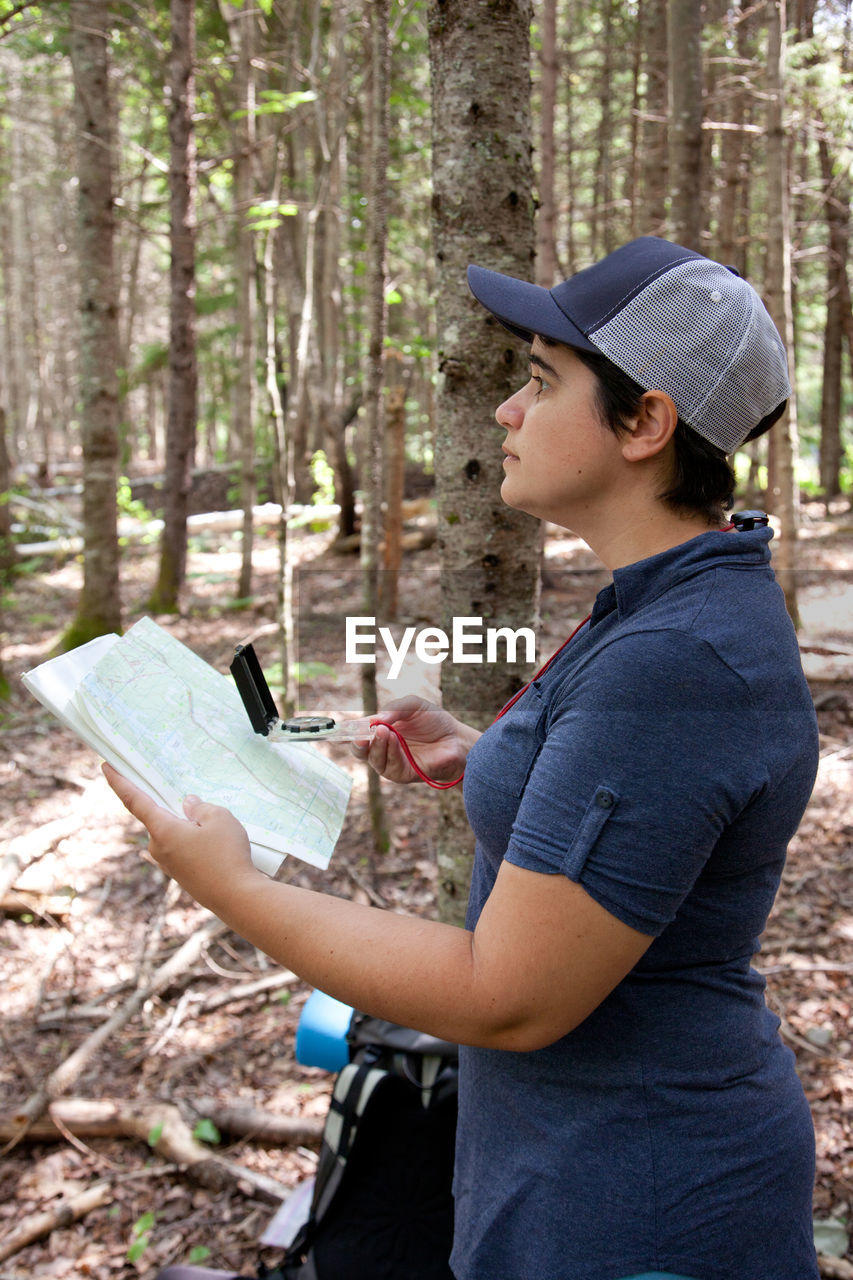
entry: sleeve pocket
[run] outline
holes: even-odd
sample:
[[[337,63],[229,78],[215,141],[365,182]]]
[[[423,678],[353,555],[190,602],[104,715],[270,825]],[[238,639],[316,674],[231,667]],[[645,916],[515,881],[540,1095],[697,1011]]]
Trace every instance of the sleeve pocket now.
[[[563,872],[570,879],[577,882],[589,855],[608,820],[617,806],[619,797],[614,791],[605,786],[599,786],[595,791],[563,860]]]

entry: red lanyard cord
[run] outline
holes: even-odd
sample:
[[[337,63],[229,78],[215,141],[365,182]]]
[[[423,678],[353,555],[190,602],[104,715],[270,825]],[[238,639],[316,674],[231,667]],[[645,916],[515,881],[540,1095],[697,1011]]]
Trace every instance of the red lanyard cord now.
[[[408,762],[418,777],[429,786],[438,790],[447,790],[460,784],[464,777],[464,772],[457,778],[451,781],[436,781],[425,774],[417,764],[404,737],[396,727],[379,719],[372,719],[370,725],[382,725],[395,735]],[[494,723],[507,713],[523,695],[533,682],[543,676],[557,658],[589,620],[591,615],[587,615],[578,625],[571,634],[549,658],[532,679],[515,694],[495,716]]]

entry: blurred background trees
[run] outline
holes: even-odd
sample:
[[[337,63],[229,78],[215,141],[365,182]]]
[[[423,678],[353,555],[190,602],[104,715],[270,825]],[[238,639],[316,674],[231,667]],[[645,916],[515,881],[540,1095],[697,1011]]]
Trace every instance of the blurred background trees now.
[[[785,250],[790,258],[801,441],[800,484],[831,499],[847,488],[851,319],[848,274],[850,151],[850,5],[844,0],[801,0],[784,14],[787,71],[780,103],[770,55],[775,6],[652,0],[537,0],[526,23],[532,48],[531,189],[517,194],[538,201],[537,258],[529,273],[560,279],[636,233],[677,235],[736,265],[764,292],[773,294],[779,253],[780,149],[791,203]],[[371,63],[367,1],[223,0],[195,7],[196,283],[198,398],[195,465],[237,463],[248,521],[259,476],[287,476],[297,502],[311,498],[310,458],[323,449],[343,495],[356,459],[354,432],[366,375]],[[74,229],[84,189],[73,106],[73,24],[102,30],[112,93],[101,96],[99,125],[112,127],[119,470],[143,466],[165,472],[170,414],[170,201],[175,199],[175,21],[167,1],[0,4],[0,236],[2,400],[13,476],[25,472],[47,486],[61,464],[82,459],[88,412],[80,276],[85,243]],[[392,116],[387,192],[386,346],[407,364],[406,437],[409,460],[431,470],[436,430],[433,388],[436,352],[444,337],[436,331],[437,276],[433,247],[427,4],[396,0],[390,6]],[[528,58],[519,33],[505,33],[498,3],[484,7],[494,29],[489,74],[500,88],[507,77],[499,58]],[[479,259],[501,265],[500,231],[488,227],[478,233]],[[439,112],[454,87],[434,84],[439,143],[448,131]],[[474,167],[456,174],[460,200],[479,182]],[[769,123],[768,100],[777,97],[779,125]],[[677,75],[667,70],[677,48]]]
[[[798,502],[803,495],[845,505],[851,492],[853,325],[849,271],[851,144],[851,0],[624,0],[337,0],[55,0],[0,0],[0,576],[13,576],[21,543],[48,536],[53,501],[78,488],[85,582],[65,645],[123,625],[116,504],[128,502],[127,478],[155,477],[164,524],[149,609],[178,611],[186,565],[186,499],[194,468],[226,472],[229,504],[242,512],[242,552],[234,599],[251,598],[256,504],[269,498],[281,505],[279,615],[285,697],[288,693],[290,581],[288,518],[295,506],[334,496],[340,538],[368,537],[362,560],[374,574],[382,517],[388,520],[384,566],[390,582],[399,549],[399,501],[406,475],[434,494],[445,617],[478,613],[500,627],[535,621],[541,531],[500,505],[498,455],[489,427],[494,408],[522,375],[519,355],[468,295],[463,274],[468,260],[551,285],[637,234],[667,234],[734,266],[762,292],[788,342],[796,390],[785,423],[736,458],[744,503],[766,505],[782,523],[777,555],[793,616]],[[488,687],[447,667],[442,673],[445,706],[479,724],[521,682],[521,671],[491,672]],[[465,870],[451,866],[458,815],[447,801],[446,914],[452,916]]]

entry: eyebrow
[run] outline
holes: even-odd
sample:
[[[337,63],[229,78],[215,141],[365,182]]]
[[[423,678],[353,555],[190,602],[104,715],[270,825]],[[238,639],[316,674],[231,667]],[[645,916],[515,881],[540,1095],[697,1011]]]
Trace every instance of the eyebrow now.
[[[555,379],[559,379],[559,375],[556,369],[543,358],[531,352],[529,356],[530,363],[534,364]]]

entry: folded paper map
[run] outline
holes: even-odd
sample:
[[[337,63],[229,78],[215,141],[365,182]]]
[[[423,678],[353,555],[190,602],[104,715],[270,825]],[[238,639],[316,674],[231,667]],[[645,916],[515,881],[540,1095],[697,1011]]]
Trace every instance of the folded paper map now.
[[[275,873],[287,853],[325,869],[340,833],[352,784],[349,775],[314,746],[298,742],[273,743],[254,734],[234,684],[152,620],[144,617],[123,636],[105,635],[26,672],[22,680],[31,693],[62,722],[118,770],[171,812],[182,816],[182,799],[188,792],[230,809],[248,831],[254,864],[270,875]]]

